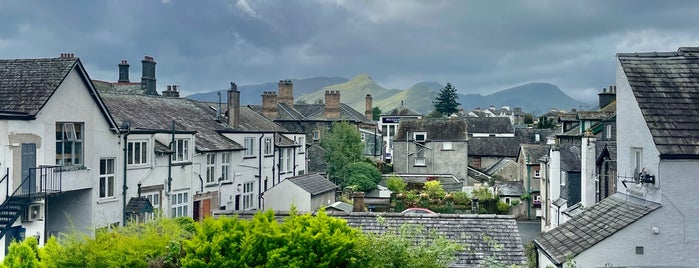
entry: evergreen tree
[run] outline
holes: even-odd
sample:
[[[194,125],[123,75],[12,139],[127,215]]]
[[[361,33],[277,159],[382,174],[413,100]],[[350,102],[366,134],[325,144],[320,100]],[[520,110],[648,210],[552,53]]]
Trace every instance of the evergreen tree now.
[[[458,96],[456,92],[456,88],[449,83],[441,89],[438,95],[433,102],[435,109],[439,113],[444,116],[448,116],[457,112],[458,112],[457,107],[461,104],[457,102]]]
[[[325,151],[325,158],[327,165],[327,173],[332,180],[337,182],[338,176],[340,176],[342,169],[350,163],[363,161],[364,157],[363,153],[364,148],[359,131],[353,126],[345,121],[333,123],[331,128],[328,134],[321,138],[321,146]]]

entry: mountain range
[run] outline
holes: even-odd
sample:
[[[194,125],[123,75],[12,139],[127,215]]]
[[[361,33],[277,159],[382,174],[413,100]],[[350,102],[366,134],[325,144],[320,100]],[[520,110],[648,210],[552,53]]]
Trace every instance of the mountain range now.
[[[384,112],[403,105],[421,113],[428,114],[433,108],[432,101],[444,85],[436,82],[420,82],[407,89],[387,89],[378,84],[367,74],[362,74],[350,79],[339,77],[319,77],[304,79],[290,79],[294,84],[294,100],[309,103],[314,103],[324,100],[324,92],[328,90],[341,91],[341,101],[359,111],[363,113],[365,106],[365,96],[371,93],[373,100],[373,106],[378,107]],[[536,115],[544,113],[553,108],[568,110],[573,108],[590,107],[591,105],[574,99],[567,95],[555,85],[547,83],[530,83],[502,90],[487,95],[475,94],[458,94],[458,101],[465,110],[471,110],[478,107],[482,108],[507,106],[514,107],[521,107],[523,111],[532,113]],[[262,84],[238,86],[238,89],[241,93],[241,104],[261,104],[261,94],[265,91],[277,91],[278,85],[277,81]],[[193,94],[186,97],[191,99],[214,102],[218,101],[217,91]],[[225,93],[227,89],[221,89],[222,99],[225,103]]]

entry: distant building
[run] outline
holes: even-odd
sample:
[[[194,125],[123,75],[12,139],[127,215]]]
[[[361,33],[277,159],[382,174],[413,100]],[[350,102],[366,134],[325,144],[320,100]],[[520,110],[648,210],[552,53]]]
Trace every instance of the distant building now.
[[[383,137],[384,157],[383,157],[386,163],[391,163],[393,158],[393,148],[394,144],[393,141],[397,134],[400,121],[406,119],[422,119],[423,115],[422,114],[404,106],[403,106],[401,101],[401,106],[393,109],[385,113],[380,115],[378,125]]]

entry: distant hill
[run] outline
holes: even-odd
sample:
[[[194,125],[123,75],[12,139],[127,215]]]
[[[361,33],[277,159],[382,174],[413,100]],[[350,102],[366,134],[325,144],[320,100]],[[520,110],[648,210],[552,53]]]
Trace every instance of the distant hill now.
[[[574,99],[567,95],[555,85],[547,83],[529,83],[523,85],[501,90],[491,94],[483,96],[479,94],[471,94],[463,95],[459,94],[459,101],[465,110],[471,110],[477,107],[483,108],[487,108],[493,105],[497,107],[505,106],[516,107],[521,107],[524,112],[531,112],[536,115],[548,112],[551,108],[555,108],[567,110],[574,108],[584,110],[592,105]]]
[[[294,84],[294,95],[296,97],[311,93],[330,85],[340,84],[348,81],[348,78],[338,77],[313,77],[315,78],[301,79],[290,79]],[[238,89],[241,93],[241,104],[246,105],[252,104],[259,105],[261,104],[261,96],[264,91],[272,91],[277,92],[278,88],[278,81],[261,84],[251,85],[238,85]],[[221,91],[222,102],[226,103],[226,92],[228,88],[202,93],[198,93],[187,96],[187,98],[195,100],[203,101],[218,102],[217,92]]]

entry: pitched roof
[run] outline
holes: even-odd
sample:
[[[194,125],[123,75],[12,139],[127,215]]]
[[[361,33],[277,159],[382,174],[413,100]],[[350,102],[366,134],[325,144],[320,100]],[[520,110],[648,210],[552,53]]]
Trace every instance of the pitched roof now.
[[[559,122],[566,121],[577,121],[576,114],[574,113],[561,113],[560,115],[559,113],[558,120]]]
[[[422,114],[416,111],[406,107],[402,106],[401,107],[397,107],[385,113],[381,114],[381,116],[422,116]]]
[[[553,135],[555,131],[552,129],[547,129],[525,128],[515,128],[515,137],[521,137],[522,143],[527,144],[546,144],[548,137]],[[539,136],[539,140],[537,141],[536,137],[537,133]]]
[[[416,214],[388,213],[326,211],[328,215],[346,220],[349,226],[360,229],[365,233],[384,233],[390,230],[395,230],[401,226],[410,225],[421,227],[426,233],[435,232],[464,247],[462,251],[456,253],[457,260],[449,267],[488,267],[489,259],[496,261],[504,266],[517,265],[523,265],[527,262],[518,228],[514,217],[509,215],[437,214],[424,215]],[[235,214],[242,219],[251,218],[255,212],[249,211],[223,211],[215,215],[230,214]],[[289,215],[284,212],[278,212],[274,214],[278,220]]]
[[[514,129],[511,122],[509,118],[505,117],[464,117],[464,119],[467,123],[467,129],[469,133],[514,133]]]
[[[519,196],[523,195],[524,191],[523,184],[521,181],[497,181],[499,182],[495,182],[495,189],[497,190],[497,194],[500,196],[515,196],[519,197]]]
[[[510,157],[515,158],[518,154],[520,146],[520,139],[516,137],[473,137],[469,139],[468,148],[468,152],[469,156],[481,156],[504,157]]]
[[[352,212],[353,208],[353,205],[341,201],[337,201],[337,202],[331,204],[327,206],[326,207],[326,211],[331,211],[332,209],[340,211],[348,212]]]
[[[525,163],[530,164],[539,164],[539,159],[544,156],[547,155],[552,145],[542,144],[521,144],[521,152],[524,154],[518,154],[518,157],[524,157]]]
[[[680,47],[677,52],[631,53],[618,53],[617,57],[626,76],[652,136],[661,158],[670,157],[699,157],[699,124],[695,121],[699,113],[699,47]]]
[[[427,140],[466,140],[467,136],[466,122],[464,120],[456,118],[450,118],[446,119],[442,118],[437,119],[433,118],[429,118],[427,119],[409,119],[401,120],[399,126],[398,131],[395,137],[396,140],[404,140],[406,133],[423,132],[427,132]],[[404,137],[402,139],[398,137]]]
[[[581,171],[580,167],[581,163],[581,152],[579,146],[571,145],[554,145],[553,149],[560,152],[561,167],[560,167],[562,171],[570,171],[574,172],[577,171]]]
[[[157,96],[101,93],[105,103],[117,122],[130,121],[132,131],[140,130],[144,131],[167,132],[172,131],[172,122],[175,121],[175,130],[196,132],[196,138],[195,147],[197,151],[220,151],[241,150],[245,148],[217,132],[231,128],[225,123],[217,122],[213,116],[207,111],[202,109],[201,103],[192,100],[181,98],[172,98]]]
[[[340,110],[340,118],[330,119],[325,118],[324,114],[325,104],[294,104],[293,107],[283,103],[277,103],[277,118],[269,118],[273,120],[292,121],[338,121],[342,120],[367,123],[372,123],[372,121],[366,118],[364,114],[357,111],[344,103],[340,103],[339,112]],[[262,106],[258,105],[250,105],[249,107],[259,114],[262,110]]]
[[[5,113],[35,116],[46,103],[56,90],[63,80],[79,61],[76,57],[63,58],[23,59],[0,60],[0,112]]]
[[[560,264],[564,263],[569,255],[574,257],[629,225],[658,208],[661,204],[641,200],[631,196],[626,196],[620,193],[617,193],[586,209],[581,213],[554,229],[537,237],[534,241],[537,247],[542,250],[555,264]]]
[[[311,194],[312,196],[331,191],[335,190],[338,186],[331,182],[326,178],[317,173],[310,173],[289,178],[287,180],[295,184]]]
[[[598,111],[578,111],[577,114],[577,119],[580,120],[601,120],[605,119],[610,116],[609,114]]]
[[[126,213],[129,214],[135,214],[147,212],[153,212],[153,207],[150,201],[145,197],[131,197],[127,205],[126,206]]]

